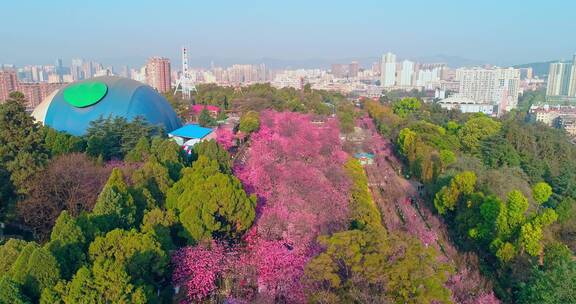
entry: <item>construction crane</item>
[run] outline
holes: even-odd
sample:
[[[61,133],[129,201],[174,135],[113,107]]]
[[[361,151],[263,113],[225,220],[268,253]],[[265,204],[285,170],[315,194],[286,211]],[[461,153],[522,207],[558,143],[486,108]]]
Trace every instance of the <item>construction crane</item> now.
[[[191,98],[191,93],[196,91],[196,87],[192,78],[189,71],[188,64],[188,55],[187,48],[183,46],[182,51],[182,73],[180,79],[176,82],[176,86],[174,92],[176,96],[177,92],[181,92],[183,98],[190,100]]]

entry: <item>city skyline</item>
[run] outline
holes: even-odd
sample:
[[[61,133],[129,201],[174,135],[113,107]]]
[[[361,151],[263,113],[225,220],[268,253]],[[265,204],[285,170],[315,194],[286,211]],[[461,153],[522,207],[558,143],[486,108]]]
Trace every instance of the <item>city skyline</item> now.
[[[306,3],[299,1],[279,5],[256,1],[238,3],[226,1],[191,4],[182,2],[162,3],[151,1],[138,2],[138,9],[131,3],[114,3],[107,1],[81,5],[71,1],[58,1],[61,5],[50,3],[26,3],[12,2],[6,5],[8,10],[27,12],[25,23],[18,14],[9,14],[0,21],[0,38],[4,41],[19,41],[19,44],[6,44],[0,54],[0,63],[39,64],[61,58],[66,61],[81,56],[114,65],[124,62],[129,65],[142,64],[150,56],[164,56],[178,62],[180,46],[189,46],[192,67],[200,57],[206,60],[243,62],[250,63],[265,58],[290,61],[338,61],[345,58],[375,58],[388,51],[399,54],[401,58],[415,60],[438,55],[459,57],[499,65],[508,65],[570,58],[576,49],[576,41],[560,38],[567,37],[576,30],[576,25],[569,21],[576,4],[549,0],[546,5],[512,2],[453,3],[445,0],[446,5],[417,1],[408,5],[395,2],[378,3],[369,1],[360,5],[326,2]],[[529,48],[524,46],[531,41],[538,41]]]

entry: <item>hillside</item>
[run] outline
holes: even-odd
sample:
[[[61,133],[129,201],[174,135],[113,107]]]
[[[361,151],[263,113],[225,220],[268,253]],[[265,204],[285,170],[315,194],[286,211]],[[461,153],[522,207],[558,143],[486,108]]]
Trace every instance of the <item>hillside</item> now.
[[[547,77],[549,70],[549,64],[556,61],[548,61],[546,62],[541,62],[529,63],[518,65],[512,66],[515,68],[526,68],[531,67],[533,70],[534,76],[541,78]]]

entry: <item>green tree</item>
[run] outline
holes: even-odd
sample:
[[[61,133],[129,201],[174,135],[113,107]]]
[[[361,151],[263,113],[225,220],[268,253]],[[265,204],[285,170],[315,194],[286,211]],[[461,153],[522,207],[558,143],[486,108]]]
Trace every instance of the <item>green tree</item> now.
[[[77,270],[80,267],[86,262],[86,257],[84,251],[85,244],[87,240],[80,226],[77,224],[76,219],[69,215],[68,211],[62,211],[55,224],[52,231],[50,241],[46,246],[56,258],[59,264],[62,273],[62,277],[69,280]]]
[[[534,199],[537,203],[541,205],[548,201],[548,200],[552,194],[552,187],[548,184],[545,182],[540,182],[536,184],[535,184],[532,189],[532,195]]]
[[[45,288],[54,286],[60,278],[60,271],[58,263],[55,257],[47,250],[38,246],[36,243],[28,243],[23,249],[8,273],[15,282],[22,285],[23,293],[32,299],[39,299],[42,291]]]
[[[81,267],[76,273],[66,287],[63,295],[62,296],[63,303],[81,303],[94,304],[101,303],[102,300],[114,300],[116,299],[104,298],[104,294],[100,294],[99,289],[94,280],[94,278],[90,269],[86,267]],[[114,286],[114,288],[118,288],[120,286]]]
[[[164,96],[168,101],[176,113],[179,118],[183,121],[186,121],[188,117],[189,113],[189,106],[188,102],[184,100],[180,94],[179,95],[175,95],[170,92],[164,94]]]
[[[10,174],[10,179],[18,194],[26,194],[28,191],[28,182],[33,175],[37,172],[45,165],[48,158],[48,152],[44,147],[44,137],[39,125],[34,120],[26,111],[24,104],[25,102],[23,93],[18,92],[12,92],[9,99],[4,103],[0,105],[0,163]]]
[[[503,263],[507,263],[509,262],[515,257],[516,253],[516,249],[514,245],[508,242],[507,242],[503,244],[498,249],[496,253],[497,258]]]
[[[404,98],[397,102],[393,103],[393,111],[394,113],[402,118],[404,118],[410,114],[420,109],[421,107],[421,103],[417,98],[411,97],[407,97],[409,98]]]
[[[168,263],[168,256],[162,249],[160,244],[152,235],[140,233],[134,230],[130,231],[115,229],[108,233],[103,237],[98,237],[90,244],[89,253],[90,259],[94,264],[93,269],[94,275],[97,280],[101,276],[106,279],[115,274],[106,272],[115,268],[125,271],[127,280],[136,286],[142,287],[146,294],[149,298],[153,296],[154,292],[159,286],[164,277]],[[102,281],[96,284],[108,284]],[[120,273],[118,274],[124,277],[124,274]],[[106,273],[98,272],[102,271]]]
[[[142,162],[146,160],[146,159],[150,154],[150,143],[147,137],[141,137],[136,144],[133,149],[128,152],[125,158],[126,161],[131,162]]]
[[[203,127],[210,127],[215,125],[216,123],[214,119],[210,114],[206,108],[203,108],[198,117],[198,124]]]
[[[121,171],[117,168],[114,168],[108,180],[98,198],[92,212],[94,216],[99,216],[101,228],[107,230],[117,227],[124,227],[128,228],[133,226],[136,221],[137,210],[136,205],[132,196],[129,192]]]
[[[368,180],[363,168],[357,159],[351,158],[345,163],[344,167],[349,178],[353,182],[350,191],[351,196],[350,203],[350,208],[351,228],[356,229],[368,229],[377,230],[381,228],[381,215],[379,210],[373,200],[368,187]]]
[[[323,303],[326,297],[338,303],[368,302],[372,303],[385,302],[410,303],[450,303],[450,292],[444,285],[452,269],[446,263],[440,263],[436,260],[437,254],[432,247],[425,248],[419,240],[402,234],[392,234],[390,239],[383,235],[357,230],[351,230],[333,234],[329,237],[320,237],[319,241],[326,249],[307,264],[305,272],[307,282],[312,285],[312,291],[320,289],[320,293],[311,295],[310,302]]]
[[[554,209],[548,208],[544,208],[544,210],[540,211],[532,220],[534,225],[537,225],[543,227],[547,226],[557,221],[558,219],[558,215]]]
[[[354,131],[355,123],[355,110],[354,106],[350,103],[343,103],[338,107],[336,112],[339,122],[340,126],[340,130],[344,133],[351,133]]]
[[[507,213],[508,219],[508,223],[511,229],[518,227],[524,223],[526,219],[525,213],[529,207],[528,200],[521,192],[517,190],[513,190],[508,194],[507,207],[508,215]]]
[[[0,162],[0,221],[4,221],[4,218],[9,214],[7,214],[14,205],[15,198],[13,191],[14,191],[12,183],[10,179],[10,173],[6,169]]]
[[[83,285],[95,286],[96,293],[91,290],[81,292],[77,290],[75,299],[80,296],[85,296],[88,291],[88,296],[98,294],[97,302],[127,304],[131,303],[138,304],[153,302],[155,297],[152,290],[146,290],[146,286],[139,286],[131,282],[131,278],[123,268],[118,266],[115,262],[107,260],[100,260],[95,262],[92,269],[93,277],[93,283],[89,281],[91,277],[84,277],[89,280],[85,283],[79,282],[80,287]],[[76,303],[71,301],[70,303]]]
[[[494,196],[483,197],[479,208],[480,218],[477,228],[478,238],[483,241],[489,243],[496,237],[509,234],[509,227],[506,214],[507,213],[506,204]]]
[[[526,304],[531,303],[547,304],[574,303],[576,300],[576,263],[571,261],[559,263],[550,269],[543,269],[535,268],[529,281],[525,284],[521,284],[518,299],[518,303]]]
[[[154,155],[159,162],[168,169],[170,177],[174,182],[180,178],[180,172],[187,164],[186,160],[184,159],[184,155],[181,148],[177,143],[170,139],[167,139],[156,136],[152,140],[150,148],[151,155]]]
[[[80,137],[75,136],[62,132],[57,131],[49,127],[44,127],[43,130],[45,134],[45,138],[44,138],[46,149],[50,152],[51,156],[55,156],[65,154],[76,152],[84,152],[86,144],[84,140]]]
[[[98,119],[91,121],[84,137],[87,139],[86,153],[91,156],[96,157],[101,156],[104,160],[117,159],[123,159],[126,154],[134,148],[142,137],[150,137],[162,134],[162,130],[154,127],[147,123],[145,119],[140,116],[138,116],[129,122],[125,117],[114,117],[110,116],[106,118],[101,117]]]
[[[10,277],[6,275],[2,275],[0,278],[0,304],[27,304],[31,303],[27,297],[21,292],[19,284],[10,279]]]
[[[136,279],[143,279],[148,282],[154,282],[154,279],[160,279],[165,272],[168,261],[167,255],[160,247],[160,243],[151,236],[146,234],[136,232],[135,230],[128,231],[120,229],[116,229],[109,232],[104,237],[98,237],[90,244],[89,253],[91,261],[113,261],[120,267],[126,270],[129,275]]]
[[[477,177],[473,172],[469,171],[463,171],[455,176],[450,182],[449,186],[444,186],[435,196],[434,200],[434,204],[439,213],[442,214],[446,213],[449,210],[453,211],[461,195],[470,195],[473,193],[476,183]]]
[[[482,141],[480,146],[481,154],[483,160],[486,165],[492,168],[499,168],[503,166],[515,167],[521,165],[521,157],[509,141],[500,134],[497,134],[486,139]]]
[[[491,136],[499,132],[501,125],[499,122],[492,119],[484,115],[477,115],[477,116],[470,118],[459,131],[458,135],[461,141],[462,146],[465,152],[467,152],[478,155],[482,140]]]
[[[212,139],[207,141],[203,141],[197,144],[193,148],[193,158],[196,159],[201,155],[206,157],[209,159],[217,161],[222,172],[225,173],[231,173],[232,161],[229,153],[216,142],[216,141]]]
[[[417,140],[417,134],[413,131],[408,128],[405,128],[400,131],[398,138],[398,144],[402,153],[407,156],[408,154],[415,144]]]
[[[385,282],[393,298],[396,302],[403,303],[450,303],[450,292],[444,285],[453,269],[447,264],[437,262],[437,253],[432,246],[425,248],[422,242],[412,237],[400,236],[392,239],[392,248],[394,248],[390,256],[400,256],[400,259],[395,261],[388,269]]]
[[[173,250],[175,246],[174,246],[171,235],[171,231],[178,222],[178,219],[176,215],[173,210],[167,210],[165,211],[159,208],[154,208],[146,213],[144,215],[142,224],[140,228],[140,232],[152,235],[162,246],[165,251]]]
[[[542,252],[543,248],[542,243],[541,245],[541,240],[543,236],[542,228],[538,225],[534,225],[531,223],[527,223],[522,226],[520,230],[519,243],[522,248],[529,254],[533,256],[538,256]]]
[[[8,239],[7,242],[0,246],[0,257],[2,257],[0,260],[0,273],[4,274],[8,272],[12,267],[14,263],[19,256],[24,247],[29,243],[25,241],[18,239]]]
[[[460,195],[460,193],[457,188],[454,188],[450,186],[444,186],[440,191],[435,194],[434,201],[434,205],[439,214],[445,214],[449,210],[454,210],[455,207]]]
[[[543,265],[545,269],[552,269],[562,263],[568,263],[572,261],[573,252],[564,244],[560,242],[554,242],[546,246],[544,250],[544,263]]]
[[[156,157],[150,157],[139,169],[135,170],[132,176],[132,181],[135,188],[141,190],[146,189],[157,203],[164,202],[166,193],[173,183],[173,181],[170,176],[168,168],[167,168],[157,161]],[[148,209],[155,206],[141,206],[141,209]]]
[[[249,134],[257,130],[260,126],[260,122],[259,113],[255,111],[248,111],[242,115],[240,119],[239,130],[240,131],[246,134]]]
[[[350,230],[337,233],[330,236],[322,236],[318,240],[326,249],[307,264],[305,271],[306,282],[312,286],[308,290],[310,294],[310,303],[320,303],[327,298],[332,298],[332,303],[358,301],[356,294],[368,295],[369,299],[362,299],[372,302],[384,302],[386,297],[385,289],[379,287],[384,284],[385,276],[386,258],[389,249],[384,241],[387,237],[378,238],[370,233],[359,230]],[[322,291],[316,294],[316,290]]]
[[[133,120],[128,123],[126,123],[123,130],[121,130],[121,143],[120,141],[122,155],[125,155],[134,148],[142,137],[147,137],[158,134],[158,130],[154,130],[154,128],[141,116],[136,116]]]
[[[443,168],[445,168],[456,161],[456,157],[455,153],[449,150],[445,150],[445,149],[440,151],[440,159],[442,163]]]
[[[215,237],[236,237],[249,228],[255,217],[256,198],[246,194],[239,180],[231,175],[221,173],[217,162],[201,155],[191,168],[184,169],[183,177],[168,191],[167,207],[176,209],[180,220],[186,232],[185,236],[194,242]]]

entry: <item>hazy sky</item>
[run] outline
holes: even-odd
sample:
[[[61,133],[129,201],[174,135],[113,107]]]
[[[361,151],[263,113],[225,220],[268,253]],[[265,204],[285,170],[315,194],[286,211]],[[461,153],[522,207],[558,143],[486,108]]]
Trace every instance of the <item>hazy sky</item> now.
[[[1,5],[0,26],[0,63],[31,64],[52,63],[58,56],[67,62],[74,56],[106,61],[127,58],[145,58],[154,54],[178,59],[181,45],[189,45],[191,57],[204,57],[252,59],[266,57],[285,59],[329,59],[379,56],[389,49],[404,58],[427,56],[442,54],[502,64],[519,63],[567,58],[576,51],[576,0],[475,0],[367,1],[279,0],[257,1],[247,0],[213,1],[94,0],[90,1],[68,0],[7,0]]]

